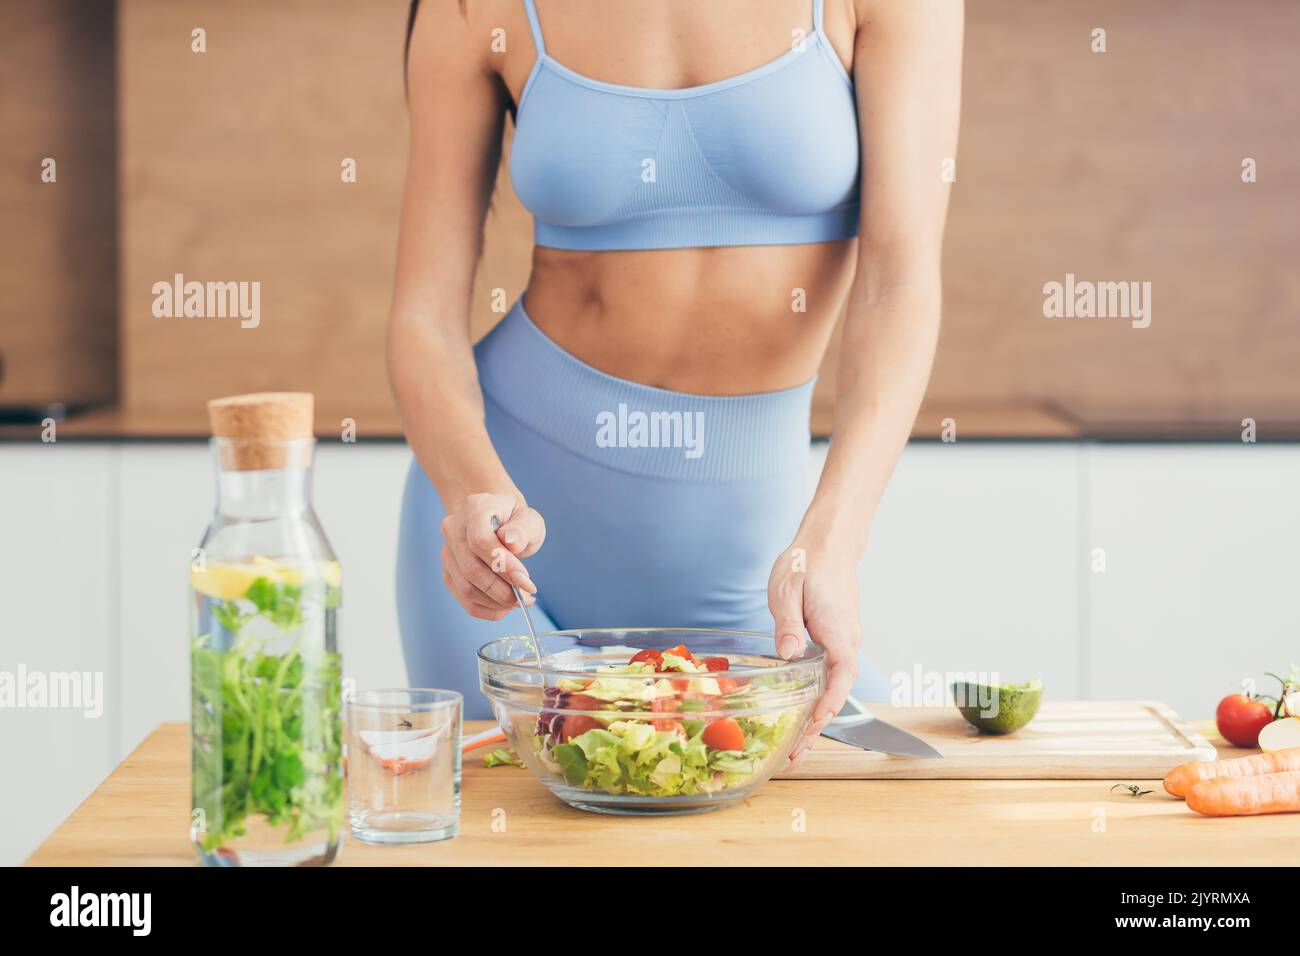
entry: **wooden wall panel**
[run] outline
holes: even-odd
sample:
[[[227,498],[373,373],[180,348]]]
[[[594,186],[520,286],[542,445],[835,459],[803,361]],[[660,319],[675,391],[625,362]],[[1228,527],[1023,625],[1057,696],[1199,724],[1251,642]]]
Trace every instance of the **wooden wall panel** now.
[[[1286,411],[1300,419],[1300,283],[1295,266],[1300,247],[1300,94],[1294,55],[1300,44],[1300,8],[1288,0],[1170,0],[1028,3],[1007,0],[969,2],[961,155],[946,247],[945,328],[930,394],[985,398],[1045,397],[1084,415],[1145,415],[1149,420]],[[1154,319],[1146,330],[1118,320],[1044,319],[1042,285],[1071,273],[1080,278],[1151,281]],[[1241,183],[1241,160],[1248,156],[1258,160],[1259,182]],[[1106,28],[1108,53],[1090,53],[1090,30]]]
[[[402,77],[405,0],[307,0],[192,2],[123,0],[121,17],[124,252],[122,303],[126,396],[129,405],[147,410],[199,408],[210,395],[283,387],[315,391],[324,405],[358,418],[389,406],[383,351],[384,326],[390,299],[406,132]],[[171,280],[177,272],[192,280],[261,282],[261,321],[257,328],[242,328],[236,319],[157,319],[152,313],[154,282]],[[340,164],[347,157],[358,162],[358,182],[343,183]],[[191,30],[205,29],[207,53],[191,52]]]
[[[116,386],[116,162],[113,3],[78,0],[0,0],[0,364],[0,409],[40,409],[55,404],[80,405],[111,400]],[[55,182],[41,181],[44,159],[55,160]]]
[[[1300,47],[1300,16],[1291,0],[1106,0],[1037,4],[1006,0],[974,0],[969,5],[962,143],[946,251],[945,325],[931,393],[932,399],[1011,404],[1049,401],[1083,416],[1127,414],[1159,419],[1298,411],[1295,371],[1300,364],[1300,281],[1293,266],[1300,248],[1300,84],[1295,84],[1294,50]],[[122,308],[124,381],[129,405],[154,410],[198,406],[209,395],[256,388],[308,388],[346,415],[389,407],[381,344],[389,301],[406,136],[400,64],[406,0],[189,1],[121,0],[124,241]],[[261,280],[263,325],[248,331],[229,320],[159,320],[150,314],[151,285],[178,272],[192,279]],[[531,230],[503,175],[488,224],[485,260],[476,288],[474,327],[481,332],[496,320],[487,293],[501,286],[512,301],[526,282]],[[1044,319],[1042,285],[1066,276],[1153,282],[1152,327],[1136,330],[1120,319]],[[345,155],[359,160],[360,183],[341,184],[338,165]],[[1259,160],[1259,183],[1242,184],[1239,164],[1246,155]],[[207,28],[208,53],[190,53],[190,29]],[[1109,52],[1090,53],[1090,30],[1105,27]],[[824,407],[834,386],[831,355],[817,402]]]

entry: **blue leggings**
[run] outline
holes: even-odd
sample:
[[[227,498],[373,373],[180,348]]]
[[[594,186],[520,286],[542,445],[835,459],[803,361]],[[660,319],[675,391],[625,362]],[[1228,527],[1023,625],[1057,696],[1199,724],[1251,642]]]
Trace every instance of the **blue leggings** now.
[[[809,410],[813,383],[775,392],[738,396],[699,396],[658,389],[609,376],[576,359],[545,336],[525,313],[522,300],[475,348],[489,436],[509,475],[546,522],[547,534],[542,550],[525,561],[539,592],[530,613],[537,631],[591,627],[708,627],[773,632],[767,604],[767,581],[774,561],[790,543],[808,502]],[[419,464],[413,460],[405,486],[397,564],[397,594],[401,637],[411,686],[453,689],[464,694],[466,718],[491,717],[478,686],[476,651],[484,642],[527,631],[518,609],[497,623],[470,617],[443,586],[440,561],[442,505]],[[866,666],[855,690],[868,699],[887,698],[882,681]]]

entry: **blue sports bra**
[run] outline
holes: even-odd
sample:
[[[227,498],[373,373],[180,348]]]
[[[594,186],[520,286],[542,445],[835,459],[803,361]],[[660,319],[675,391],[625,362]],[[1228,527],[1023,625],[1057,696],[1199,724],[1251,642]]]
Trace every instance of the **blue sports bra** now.
[[[509,170],[515,191],[534,218],[537,245],[575,250],[614,250],[813,243],[858,235],[859,138],[852,82],[823,31],[823,0],[813,0],[814,33],[774,61],[731,78],[684,89],[652,89],[607,83],[579,74],[547,56],[534,0],[524,0],[538,55],[519,102]]]

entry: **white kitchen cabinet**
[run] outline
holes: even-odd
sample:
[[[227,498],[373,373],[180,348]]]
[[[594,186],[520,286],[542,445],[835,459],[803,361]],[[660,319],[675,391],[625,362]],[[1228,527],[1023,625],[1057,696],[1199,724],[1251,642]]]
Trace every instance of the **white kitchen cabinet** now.
[[[1080,694],[1077,663],[1081,655],[1077,588],[1079,521],[1077,490],[1082,449],[1074,444],[958,443],[911,443],[904,452],[876,515],[866,553],[859,567],[864,655],[891,685],[915,688],[918,669],[928,682],[947,672],[982,672],[1009,682],[1041,677],[1057,698]],[[814,449],[818,468],[827,446]]]
[[[119,692],[112,676],[118,672],[116,632],[117,565],[111,543],[116,513],[113,502],[115,448],[107,444],[32,443],[0,445],[0,670],[14,676],[21,666],[28,673],[89,673],[92,693],[97,680],[102,691],[102,714],[87,717],[85,709],[0,708],[0,761],[6,769],[0,816],[0,865],[17,865],[115,766],[113,744]]]
[[[344,586],[342,629],[344,676],[359,690],[408,686],[397,623],[395,588],[395,568],[401,499],[411,455],[404,442],[349,443],[322,443],[318,448],[315,497],[317,513],[343,566]],[[443,587],[440,577],[429,585]]]
[[[1090,530],[1083,550],[1104,549],[1105,571],[1086,573],[1088,685],[1093,697],[1163,698],[1184,716],[1210,716],[1220,696],[1232,692],[1241,678],[1254,677],[1262,688],[1277,688],[1262,675],[1300,661],[1300,502],[1300,447],[1244,443],[1216,445],[1099,445],[1091,447],[1085,497]]]
[[[121,448],[117,511],[120,517],[116,559],[120,567],[120,607],[122,714],[119,753],[129,753],[162,721],[188,720],[190,707],[187,581],[193,550],[199,545],[213,510],[214,479],[208,446],[201,442],[126,443]]]

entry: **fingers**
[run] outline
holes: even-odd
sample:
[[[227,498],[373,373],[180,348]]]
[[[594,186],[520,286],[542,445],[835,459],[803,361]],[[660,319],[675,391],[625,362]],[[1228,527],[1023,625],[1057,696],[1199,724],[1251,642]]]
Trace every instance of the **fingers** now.
[[[536,553],[543,543],[546,533],[545,524],[540,514],[533,508],[519,508],[503,522],[496,533],[497,538],[517,557],[527,557]]]
[[[831,662],[828,672],[826,689],[819,700],[814,706],[812,716],[806,733],[815,739],[841,709],[858,675],[858,667],[856,658],[850,649],[845,657],[839,658]]]
[[[845,648],[839,655],[834,655],[828,667],[826,687],[822,695],[814,705],[802,737],[792,748],[787,769],[795,769],[802,763],[808,751],[812,749],[821,733],[841,709],[856,680],[859,670],[854,649],[850,646]]]
[[[521,553],[535,553],[545,536],[544,524],[538,512],[523,507],[511,496],[498,494],[470,495],[459,510],[445,516],[440,526],[445,541],[439,555],[444,567],[444,583],[471,616],[497,621],[517,604],[513,586],[520,589],[525,605],[535,604],[536,587],[519,558],[498,536],[498,530],[509,528],[513,546]]]
[[[464,567],[469,561],[470,554],[503,582],[508,581],[531,595],[537,590],[520,559],[506,547],[498,536],[499,530],[509,518],[514,506],[508,497],[497,495],[476,495],[467,500],[463,544],[469,554],[461,554],[454,545],[453,552]],[[471,582],[478,584],[471,576]]]
[[[515,605],[514,592],[475,557],[463,545],[458,548],[445,546],[439,551],[445,572],[454,584],[452,591],[467,609],[469,604],[480,604],[495,610],[507,610]]]
[[[474,589],[473,600],[479,603],[508,609],[516,605],[513,589],[487,565],[470,552],[464,542],[449,543],[439,553],[445,568],[455,580],[464,581]],[[530,593],[526,599],[533,598]]]
[[[776,647],[778,655],[787,660],[797,655],[804,649],[805,641],[803,595],[804,572],[783,571],[777,566],[769,584],[769,608],[775,623]],[[779,562],[789,560],[784,554]]]
[[[800,739],[792,751],[785,770],[796,770],[804,761],[812,746],[811,742],[816,738],[809,738],[805,737]]]
[[[498,621],[509,613],[509,609],[483,603],[477,599],[480,595],[475,588],[462,578],[454,578],[444,566],[443,578],[444,584],[467,612],[473,617],[485,620]]]

